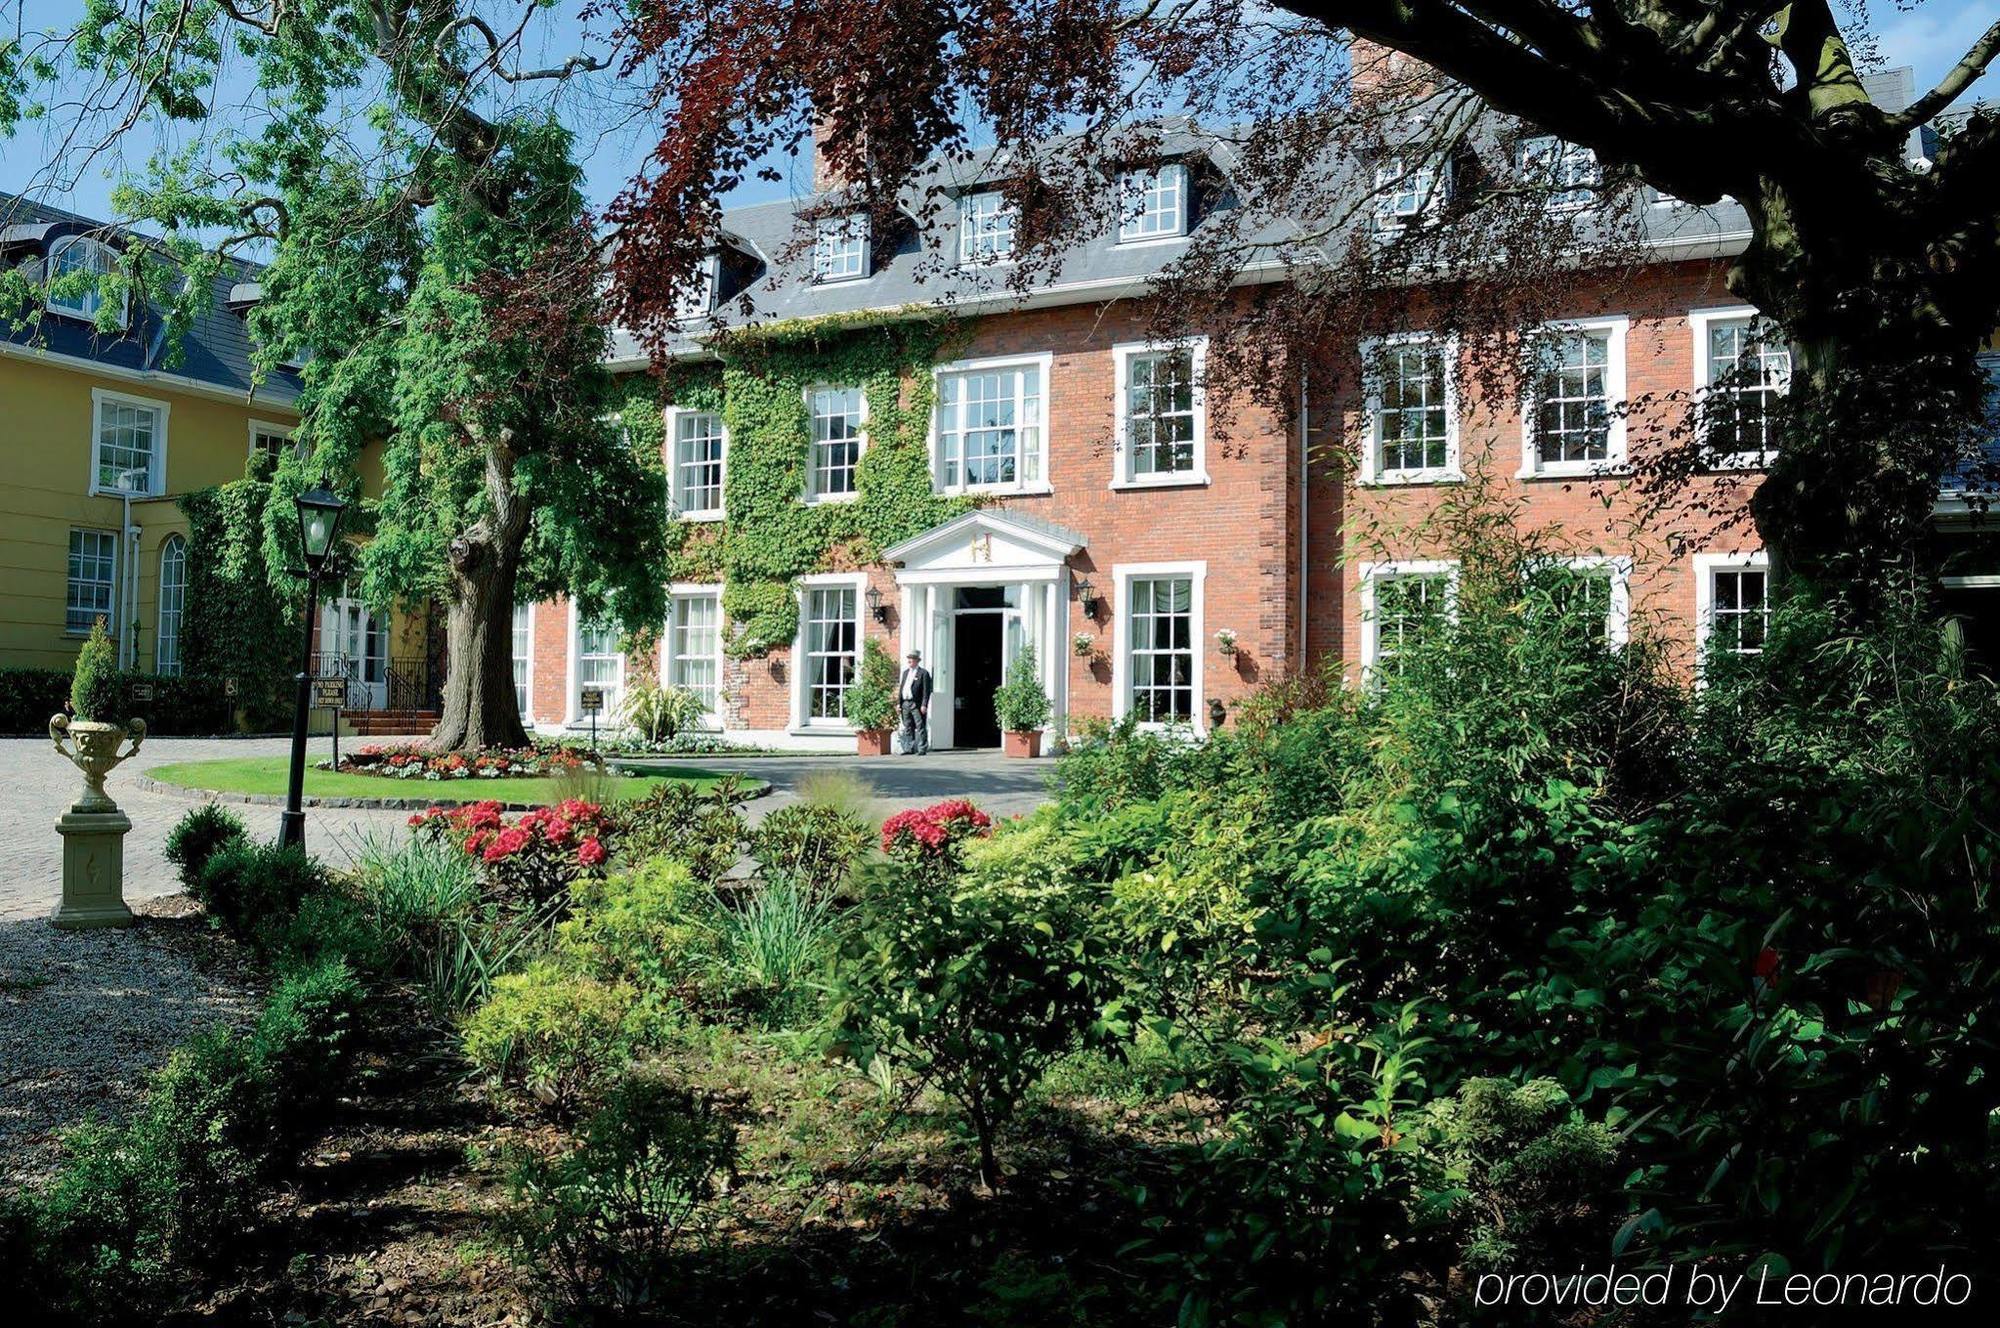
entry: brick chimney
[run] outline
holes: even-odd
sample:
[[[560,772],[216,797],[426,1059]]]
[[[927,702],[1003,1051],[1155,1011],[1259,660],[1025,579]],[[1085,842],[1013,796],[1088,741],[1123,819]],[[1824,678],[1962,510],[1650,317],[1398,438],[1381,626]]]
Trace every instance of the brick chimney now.
[[[1436,92],[1439,82],[1438,76],[1430,67],[1413,57],[1370,39],[1353,35],[1349,44],[1350,82],[1354,101],[1358,106],[1369,102],[1410,103]]]
[[[827,148],[830,130],[827,120],[816,112],[812,117],[813,149],[813,188],[815,193],[824,193],[840,189],[848,183],[845,172],[831,161]]]

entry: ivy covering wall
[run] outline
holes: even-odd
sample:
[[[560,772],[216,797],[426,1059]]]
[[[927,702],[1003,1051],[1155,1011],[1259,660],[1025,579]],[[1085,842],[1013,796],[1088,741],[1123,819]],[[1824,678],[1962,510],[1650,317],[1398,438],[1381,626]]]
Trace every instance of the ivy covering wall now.
[[[973,499],[934,495],[928,437],[935,390],[932,371],[955,332],[945,317],[899,313],[803,320],[729,333],[714,345],[720,359],[675,368],[663,386],[666,400],[677,408],[721,413],[728,432],[723,523],[671,521],[669,532],[671,580],[722,583],[728,653],[752,658],[793,641],[798,628],[797,579],[814,573],[861,568],[879,560],[880,551],[972,508]],[[808,392],[815,387],[861,388],[866,402],[866,443],[856,471],[857,496],[850,501],[806,502],[811,450]],[[640,375],[628,388],[626,424],[637,446],[644,426],[661,442],[660,382]]]
[[[247,723],[255,731],[288,726],[298,633],[295,609],[273,588],[265,560],[264,515],[271,485],[261,480],[248,478],[184,494],[177,502],[189,523],[186,597],[181,637],[184,674],[215,679],[235,677]]]

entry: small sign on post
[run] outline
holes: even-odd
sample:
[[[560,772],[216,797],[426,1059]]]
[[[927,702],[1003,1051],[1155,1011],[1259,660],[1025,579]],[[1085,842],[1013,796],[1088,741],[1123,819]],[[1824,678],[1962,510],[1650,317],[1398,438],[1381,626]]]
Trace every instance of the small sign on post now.
[[[155,692],[154,684],[147,682],[134,682],[131,687],[130,698],[133,702],[138,703],[142,702],[149,703],[154,700]]]
[[[600,687],[583,687],[580,693],[580,709],[591,718],[591,749],[593,753],[597,751],[597,717],[604,707],[604,690]]]
[[[331,732],[332,736],[332,758],[334,771],[339,769],[339,754],[338,749],[340,714],[344,708],[347,691],[347,680],[343,677],[315,677],[312,682],[312,703],[315,708],[330,710],[332,714]]]

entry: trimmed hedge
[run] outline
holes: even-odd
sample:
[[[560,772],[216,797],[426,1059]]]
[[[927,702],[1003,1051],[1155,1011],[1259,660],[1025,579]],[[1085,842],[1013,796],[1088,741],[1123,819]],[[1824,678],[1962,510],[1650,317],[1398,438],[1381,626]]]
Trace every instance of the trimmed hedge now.
[[[183,736],[234,732],[232,709],[224,696],[222,682],[218,678],[121,672],[113,677],[118,712],[126,716],[144,718],[151,736]],[[52,715],[68,711],[73,675],[70,670],[30,668],[0,668],[0,735],[42,735]],[[133,700],[134,684],[150,683],[155,691],[151,701]]]

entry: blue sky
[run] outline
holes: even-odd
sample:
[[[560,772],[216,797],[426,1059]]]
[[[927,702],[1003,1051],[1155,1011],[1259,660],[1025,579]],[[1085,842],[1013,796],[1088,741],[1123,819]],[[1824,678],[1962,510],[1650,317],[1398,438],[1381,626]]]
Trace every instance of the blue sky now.
[[[45,200],[93,216],[109,216],[111,189],[120,175],[140,169],[155,151],[187,147],[196,134],[192,127],[141,127],[93,162],[70,187],[48,188],[42,169],[51,154],[49,131],[29,124],[14,139],[0,141],[0,189],[17,192],[34,186]],[[1995,16],[1993,0],[1930,0],[1915,6],[1907,0],[1843,0],[1843,4],[1864,3],[1871,17],[1880,64],[1914,66],[1919,91],[1933,84]],[[601,209],[631,177],[651,143],[644,121],[631,122],[604,99],[593,99],[587,109],[580,100],[574,104],[592,203]],[[580,36],[573,14],[581,6],[565,4],[538,25],[531,38],[530,61],[558,58],[577,48]],[[810,162],[783,156],[772,162],[787,178],[778,184],[751,180],[729,197],[729,204],[754,202],[805,191],[810,181]],[[56,30],[75,20],[76,0],[17,0],[27,31]],[[1974,87],[1974,94],[2000,100],[2000,74],[1991,74]],[[243,99],[245,81],[240,76],[226,81],[222,105]],[[0,17],[11,18],[15,5],[0,0]]]

